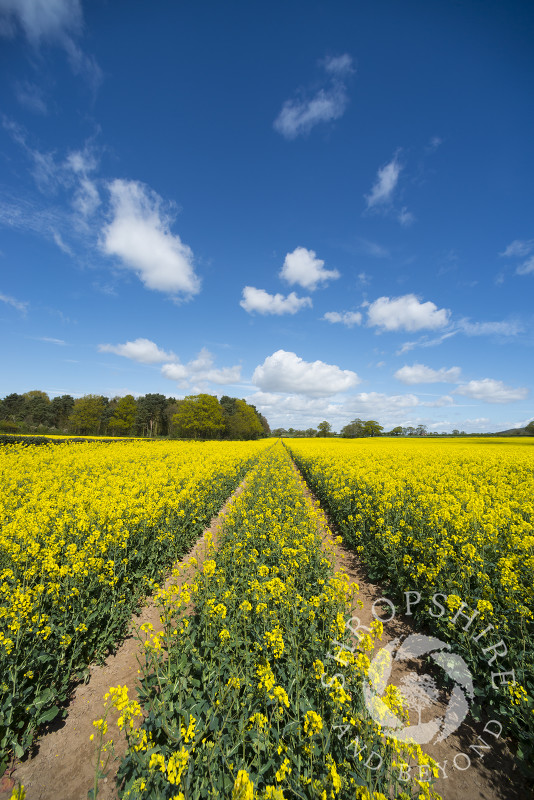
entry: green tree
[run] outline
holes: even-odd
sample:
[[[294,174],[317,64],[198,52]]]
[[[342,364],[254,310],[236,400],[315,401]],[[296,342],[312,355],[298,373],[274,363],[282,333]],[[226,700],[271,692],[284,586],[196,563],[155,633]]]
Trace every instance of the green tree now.
[[[395,436],[399,436],[403,434],[403,430],[401,426],[397,426],[391,430],[390,435]]]
[[[534,420],[533,420],[527,424],[524,429],[526,434],[534,436]]]
[[[52,425],[60,429],[65,428],[68,422],[68,418],[72,411],[74,406],[74,398],[69,395],[55,396],[51,402]]]
[[[167,421],[165,416],[165,412],[167,403],[165,396],[157,393],[152,393],[139,398],[137,402],[137,413],[135,422],[139,435],[152,437],[159,435],[165,435],[167,432]]]
[[[264,430],[258,415],[254,408],[246,403],[244,400],[235,399],[233,406],[234,412],[225,415],[226,431],[228,438],[242,440],[257,439],[264,435]]]
[[[341,430],[341,436],[345,438],[357,438],[365,436],[365,423],[359,418],[357,418],[345,426]]]
[[[108,425],[109,429],[116,435],[128,435],[132,430],[137,414],[137,403],[133,395],[129,394],[119,399],[114,410],[112,415],[109,420]]]
[[[3,416],[4,416],[14,422],[20,421],[23,419],[25,407],[25,399],[23,395],[15,393],[12,393],[4,398],[3,403]]]
[[[74,401],[73,409],[69,417],[69,426],[73,432],[88,435],[93,435],[99,432],[106,406],[103,396],[89,394]]]
[[[178,412],[174,415],[172,421],[177,426],[179,435],[185,438],[204,438],[209,439],[220,438],[225,429],[225,417],[217,397],[206,394],[200,394],[185,397],[179,408]]]
[[[323,421],[317,426],[318,428],[317,437],[326,437],[331,435],[331,425],[328,421]]]
[[[53,420],[53,416],[50,399],[47,393],[39,390],[33,390],[24,394],[25,402],[25,414],[28,425],[51,425]]]
[[[364,423],[364,435],[371,437],[378,436],[383,432],[383,427],[379,423],[374,420],[369,420]]]

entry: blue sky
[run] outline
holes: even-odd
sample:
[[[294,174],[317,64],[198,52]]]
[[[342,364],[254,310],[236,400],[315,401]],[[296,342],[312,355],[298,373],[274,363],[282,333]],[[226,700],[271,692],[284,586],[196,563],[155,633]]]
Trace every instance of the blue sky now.
[[[334,2],[127,2],[123,0],[0,0],[0,336],[0,396],[40,388],[51,395],[99,393],[111,396],[157,392],[176,397],[203,391],[247,398],[276,426],[307,428],[327,419],[336,431],[355,417],[377,419],[383,426],[426,424],[430,430],[493,431],[524,424],[534,417],[534,219],[533,188],[534,6],[528,2],[393,0]]]

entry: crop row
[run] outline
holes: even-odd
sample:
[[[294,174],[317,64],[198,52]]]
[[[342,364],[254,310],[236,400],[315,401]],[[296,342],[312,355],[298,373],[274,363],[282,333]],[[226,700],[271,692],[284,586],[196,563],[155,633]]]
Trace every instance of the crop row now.
[[[116,442],[112,447],[97,443],[81,443],[74,447],[44,447],[9,445],[0,448],[0,514],[3,522],[0,537],[0,770],[12,751],[20,758],[28,748],[38,726],[53,719],[67,696],[73,677],[83,678],[90,660],[100,657],[124,635],[133,610],[175,559],[181,557],[268,443],[210,443]]]
[[[416,618],[456,644],[475,678],[478,703],[501,719],[519,740],[517,755],[525,762],[533,759],[534,739],[534,482],[531,442],[512,440],[472,440],[468,442],[400,441],[391,440],[315,441],[292,442],[290,448],[293,457],[349,545],[357,550],[373,579],[389,587],[390,595]]]
[[[410,760],[431,765],[418,746],[385,739],[365,708],[362,688],[370,667],[369,656],[381,634],[382,622],[375,620],[369,633],[351,640],[346,623],[357,590],[343,571],[335,571],[333,552],[321,535],[321,511],[304,496],[303,484],[281,444],[269,450],[248,475],[243,492],[234,500],[215,548],[212,544],[202,565],[189,561],[184,568],[198,567],[193,581],[180,587],[178,582],[158,594],[164,628],[160,634],[146,629],[146,661],[138,700],[129,699],[127,687],[111,688],[107,703],[120,711],[119,725],[128,738],[128,752],[119,770],[120,796],[132,800],[195,800],[226,797],[235,800],[299,798],[358,798],[413,797],[408,785],[396,783],[396,767]],[[417,783],[412,789],[418,798],[436,797],[428,783]],[[399,697],[391,690],[385,701],[398,710]],[[107,719],[94,722],[102,738],[107,731]]]

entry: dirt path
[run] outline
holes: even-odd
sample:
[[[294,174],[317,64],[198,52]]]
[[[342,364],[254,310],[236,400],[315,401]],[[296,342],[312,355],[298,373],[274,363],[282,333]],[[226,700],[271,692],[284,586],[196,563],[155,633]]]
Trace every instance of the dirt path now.
[[[0,800],[7,800],[11,795],[13,782],[19,781],[26,788],[26,800],[86,800],[88,791],[92,788],[95,774],[95,752],[89,737],[95,731],[92,725],[93,720],[102,718],[104,714],[104,696],[111,686],[126,685],[129,689],[129,696],[134,700],[139,668],[139,659],[143,659],[143,648],[134,633],[143,623],[152,623],[156,632],[162,629],[157,608],[149,598],[139,615],[132,618],[130,632],[122,645],[100,665],[91,666],[89,683],[76,685],[69,704],[67,718],[56,725],[38,739],[32,756],[17,763],[9,778],[6,774],[0,783]],[[223,518],[234,500],[244,488],[245,478],[182,561],[187,563],[193,556],[201,567],[208,551],[209,533],[215,545]],[[108,776],[99,782],[98,800],[117,800],[118,796],[114,780],[119,761],[111,763]],[[126,743],[116,736],[117,728],[110,723],[116,719],[109,713],[109,732],[115,740],[115,753],[120,756],[125,753]],[[194,577],[194,567],[181,573],[179,578],[167,578],[166,586],[173,582],[180,585]]]
[[[469,714],[459,728],[438,745],[422,745],[422,749],[443,767],[443,771],[433,787],[444,800],[529,800],[534,797],[534,791],[529,782],[520,775],[505,741],[483,733],[484,726],[489,719],[476,723]],[[335,542],[335,526],[322,509],[321,534],[334,550],[336,569],[342,570],[348,575],[350,582],[359,585],[359,598],[363,603],[363,607],[354,609],[353,614],[359,617],[362,625],[368,626],[373,619],[373,604],[386,595],[379,586],[369,581],[364,567],[354,552]],[[415,628],[408,616],[398,615],[390,622],[384,624],[384,634],[380,643],[380,648],[397,638],[403,639],[409,635],[423,633]],[[422,662],[415,660],[408,663],[395,662],[389,682],[397,686],[410,672],[422,666]],[[491,749],[481,754],[486,757],[481,759],[469,747],[474,744],[479,744],[478,735],[483,735],[484,740],[491,745]],[[447,698],[440,697],[433,706],[431,716],[444,716]],[[297,467],[294,467],[304,483],[304,494],[316,504],[317,500],[305,482]],[[418,771],[412,769],[411,778],[419,777]],[[418,724],[411,711],[410,724]],[[470,765],[467,761],[463,754],[470,754]],[[380,603],[375,610],[380,614]],[[387,608],[387,617],[392,613]]]

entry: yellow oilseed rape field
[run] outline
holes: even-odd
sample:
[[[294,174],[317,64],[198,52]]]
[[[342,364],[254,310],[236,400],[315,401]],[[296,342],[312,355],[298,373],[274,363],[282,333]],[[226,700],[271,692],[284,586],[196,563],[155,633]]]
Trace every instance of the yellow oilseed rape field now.
[[[381,582],[412,617],[456,643],[476,680],[478,704],[499,714],[519,739],[518,758],[531,761],[534,741],[534,446],[531,439],[480,439],[456,440],[408,440],[378,439],[290,441],[289,449],[313,491],[317,494],[348,544],[357,550],[373,581]]]
[[[225,518],[217,549],[212,548],[192,582],[157,593],[165,629],[157,635],[146,628],[146,663],[138,700],[130,697],[127,687],[112,687],[107,702],[121,713],[117,724],[130,745],[119,772],[123,799],[182,800],[186,798],[231,798],[235,800],[280,800],[295,797],[323,800],[334,798],[420,798],[437,798],[428,781],[402,782],[398,776],[410,761],[431,771],[436,767],[417,744],[383,738],[380,725],[366,711],[362,692],[370,667],[370,655],[382,633],[382,622],[375,620],[367,633],[351,643],[345,618],[359,591],[344,571],[336,569],[332,545],[321,541],[319,509],[303,494],[303,486],[283,445],[277,443],[248,474],[245,487]],[[100,755],[109,749],[107,718],[94,721],[98,731]],[[197,612],[191,617],[183,613],[193,597]],[[393,709],[399,701],[393,692],[385,698]]]
[[[472,712],[485,708],[519,744],[517,756],[527,765],[533,744],[534,449],[529,440],[324,439],[235,443],[132,442],[68,444],[49,447],[7,446],[0,450],[3,526],[0,542],[0,651],[2,683],[0,742],[4,753],[23,753],[40,723],[54,718],[73,678],[82,675],[87,664],[121,638],[140,596],[153,591],[164,629],[158,634],[146,626],[142,633],[145,661],[139,687],[110,687],[106,707],[121,712],[114,733],[106,715],[94,723],[98,762],[114,749],[108,737],[127,736],[128,751],[119,768],[119,796],[131,800],[186,800],[222,797],[237,800],[281,800],[292,797],[314,800],[438,798],[431,786],[440,769],[415,741],[384,734],[392,718],[409,726],[406,702],[394,686],[385,687],[379,703],[369,702],[369,687],[380,683],[382,622],[376,618],[367,629],[360,629],[358,588],[336,564],[333,546],[325,541],[321,504],[393,608],[408,615],[418,631],[442,637],[464,659],[474,684]],[[193,560],[175,565],[173,575],[194,572],[188,583],[158,584],[166,568],[182,556],[244,476],[246,484],[227,512],[217,542],[200,566]],[[295,463],[319,501],[309,499]],[[415,780],[403,779],[415,767]]]
[[[47,446],[6,445],[0,448],[1,516],[0,553],[0,755],[5,761],[10,751],[20,757],[26,751],[38,726],[56,717],[74,676],[82,677],[89,662],[101,656],[124,634],[133,610],[170,565],[186,551],[269,442],[197,443],[123,441],[107,444],[95,442]]]

